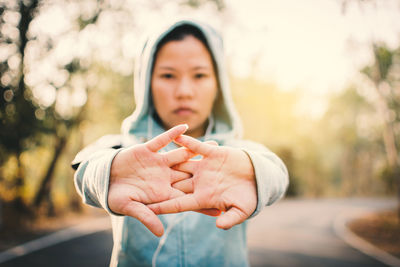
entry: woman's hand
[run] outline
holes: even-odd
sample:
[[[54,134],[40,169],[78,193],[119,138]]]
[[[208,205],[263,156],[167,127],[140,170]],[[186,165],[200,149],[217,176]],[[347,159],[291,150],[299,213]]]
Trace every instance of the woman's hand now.
[[[165,153],[158,153],[158,151],[183,133],[187,130],[187,125],[179,125],[143,144],[133,146],[118,153],[112,162],[108,198],[108,204],[110,209],[116,213],[133,217],[137,219],[141,222],[153,233],[158,236],[162,235],[164,230],[160,219],[144,204],[147,204],[164,201],[184,194],[180,191],[170,185],[192,176],[190,174],[182,171],[172,169],[171,166],[184,162],[195,155],[187,149],[182,147]]]
[[[228,229],[237,224],[241,223],[251,215],[255,209],[257,204],[257,194],[255,178],[253,167],[250,159],[246,153],[239,149],[214,145],[203,143],[195,139],[188,136],[180,136],[174,140],[194,153],[203,155],[202,160],[191,160],[178,164],[173,167],[175,170],[192,174],[193,178],[182,180],[172,186],[188,194],[183,196],[158,203],[147,205],[157,214],[173,213],[187,211],[196,211],[202,209],[218,209],[225,212],[216,221],[217,228]]]

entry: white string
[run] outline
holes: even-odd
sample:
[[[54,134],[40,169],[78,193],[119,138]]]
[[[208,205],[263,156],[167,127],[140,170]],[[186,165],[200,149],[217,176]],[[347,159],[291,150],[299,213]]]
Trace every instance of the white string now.
[[[152,124],[153,116],[153,109],[151,108],[149,112],[149,117],[147,121],[147,140],[145,141],[148,141],[152,139],[153,123]]]
[[[164,245],[169,234],[172,230],[174,226],[178,224],[181,221],[187,216],[187,213],[184,213],[186,214],[176,216],[173,221],[169,224],[164,235],[162,236],[160,240],[157,248],[154,254],[153,253],[152,263],[152,267],[156,267],[156,261],[159,254],[163,246]]]
[[[210,114],[208,118],[209,124],[208,122],[208,127],[206,129],[205,136],[204,134],[204,139],[205,141],[208,140],[209,136],[211,135],[213,127],[214,127],[214,119],[212,115]]]

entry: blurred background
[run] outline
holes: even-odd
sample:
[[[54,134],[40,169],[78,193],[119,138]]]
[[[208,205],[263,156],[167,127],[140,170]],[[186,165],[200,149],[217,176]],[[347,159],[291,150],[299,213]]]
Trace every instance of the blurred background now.
[[[133,112],[135,105],[133,95],[133,72],[136,53],[146,34],[159,24],[182,16],[205,20],[216,27],[223,35],[234,100],[244,123],[245,137],[264,144],[279,155],[289,167],[291,181],[287,196],[304,198],[379,197],[396,196],[399,187],[400,109],[400,0],[339,0],[273,1],[175,0],[171,1],[151,0],[70,0],[0,0],[0,232],[30,228],[38,218],[61,216],[72,211],[82,211],[81,201],[74,188],[71,161],[79,150],[103,135],[119,133],[122,120]]]

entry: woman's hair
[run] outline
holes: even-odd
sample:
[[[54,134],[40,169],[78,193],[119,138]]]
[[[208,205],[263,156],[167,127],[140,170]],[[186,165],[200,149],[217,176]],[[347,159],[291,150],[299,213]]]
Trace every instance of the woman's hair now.
[[[164,36],[157,45],[156,49],[156,53],[154,58],[156,58],[158,51],[167,43],[171,41],[180,41],[184,39],[188,36],[193,36],[204,44],[209,52],[211,54],[209,46],[205,37],[203,33],[196,27],[192,25],[188,24],[184,24],[177,27]]]

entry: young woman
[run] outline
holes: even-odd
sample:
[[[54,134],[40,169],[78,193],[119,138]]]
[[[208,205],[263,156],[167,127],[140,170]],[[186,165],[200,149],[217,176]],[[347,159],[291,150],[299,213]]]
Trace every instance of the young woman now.
[[[262,145],[241,139],[240,121],[235,111],[230,94],[226,71],[223,62],[222,41],[216,31],[207,25],[194,21],[186,20],[174,23],[151,38],[146,42],[137,63],[135,74],[135,92],[136,108],[133,114],[123,122],[121,135],[104,137],[78,154],[72,164],[76,170],[75,181],[77,190],[87,204],[103,208],[109,212],[112,219],[114,244],[111,266],[248,266],[246,231],[247,219],[256,215],[264,206],[272,204],[283,195],[288,183],[288,172],[280,159]]]

